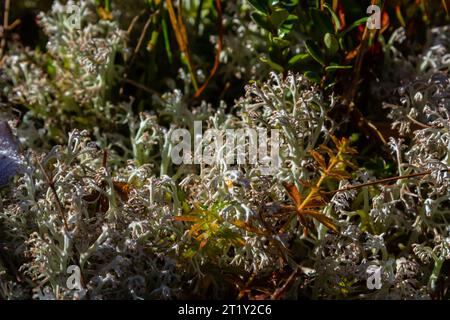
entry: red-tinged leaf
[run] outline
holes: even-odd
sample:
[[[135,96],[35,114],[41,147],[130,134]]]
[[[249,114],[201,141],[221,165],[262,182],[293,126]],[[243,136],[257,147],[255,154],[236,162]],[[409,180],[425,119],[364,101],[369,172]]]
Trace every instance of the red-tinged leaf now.
[[[106,20],[110,21],[114,18],[113,17],[111,13],[111,12],[100,6],[97,8],[97,12],[101,20]]]
[[[326,204],[326,203],[320,194],[317,195],[313,197],[315,198],[310,198],[308,201],[308,203],[303,205],[303,207],[304,209],[317,208],[321,207]]]
[[[382,26],[380,32],[380,34],[384,33],[388,28],[390,24],[390,18],[387,12],[384,11],[382,15]]]
[[[231,240],[233,245],[236,246],[241,246],[241,247],[245,245],[245,240],[244,240],[241,238],[236,238],[238,239],[233,239]]]
[[[287,213],[291,213],[295,211],[296,209],[297,208],[291,205],[286,205],[280,204],[279,206],[279,210],[275,213],[283,213],[283,214]]]
[[[263,294],[255,295],[253,296],[254,300],[268,300],[270,298],[270,294],[266,293],[261,293]]]
[[[338,2],[340,3],[337,6],[337,10],[341,25],[341,28],[345,28],[346,26],[345,9],[344,4],[343,6],[342,2]]]
[[[310,152],[315,161],[318,163],[321,168],[326,169],[327,166],[326,165],[324,157],[318,152],[314,150],[311,150]]]
[[[239,228],[243,229],[250,232],[260,235],[267,235],[266,232],[262,231],[257,228],[252,226],[246,222],[240,220],[236,220],[232,222],[232,224]]]
[[[340,148],[344,141],[345,141],[345,137],[344,139],[343,137],[341,141],[336,137],[333,135],[330,136],[333,142],[336,146],[336,147]]]
[[[448,1],[446,0],[441,0],[443,6],[445,10],[447,15],[449,15],[448,7],[446,2]]]
[[[203,223],[197,223],[193,225],[189,231],[189,235],[192,236],[196,236],[199,232],[200,228],[201,229],[203,225]]]
[[[298,207],[302,202],[302,197],[296,186],[293,184],[288,183],[284,183],[284,186],[287,192],[290,197],[294,202],[296,207]]]
[[[305,211],[304,214],[305,214],[312,217],[324,225],[329,229],[338,234],[340,233],[338,228],[335,224],[332,219],[328,217],[323,214],[316,211]]]
[[[341,170],[332,170],[332,171],[328,173],[328,177],[332,177],[338,179],[346,179],[350,177],[351,177],[351,175],[345,171]]]
[[[130,199],[129,198],[132,188],[133,187],[129,184],[123,182],[113,181],[113,186],[116,193],[118,194],[122,201],[126,202]]]
[[[357,154],[358,152],[356,149],[351,147],[347,146],[345,151],[346,151],[347,154]]]
[[[330,148],[324,145],[320,145],[319,148],[321,150],[327,153],[330,158],[334,158],[335,156],[335,152]]]
[[[298,214],[303,215],[309,215],[313,216],[316,215],[320,215],[321,213],[315,210],[303,210],[303,209],[299,211],[298,210]]]
[[[208,239],[204,239],[200,242],[199,249],[199,250],[203,249],[207,244],[208,243]]]
[[[344,158],[343,162],[345,165],[353,169],[358,169],[358,166],[351,162],[345,159]]]
[[[202,233],[195,237],[195,239],[199,241],[203,241],[209,239],[209,234],[205,232],[203,233]]]
[[[183,216],[179,216],[173,217],[173,220],[183,222],[198,222],[200,219],[198,217],[185,215]]]
[[[361,45],[358,45],[356,48],[347,53],[347,55],[345,57],[345,63],[343,64],[347,64],[353,60],[357,57],[361,49]]]

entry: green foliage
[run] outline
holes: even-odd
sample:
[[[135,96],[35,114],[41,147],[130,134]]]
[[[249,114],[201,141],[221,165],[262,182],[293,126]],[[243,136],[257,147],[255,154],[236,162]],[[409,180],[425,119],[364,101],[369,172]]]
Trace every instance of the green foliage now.
[[[252,14],[254,20],[268,35],[269,56],[262,60],[278,71],[295,70],[303,73],[311,80],[318,82],[325,80],[324,86],[334,83],[336,79],[334,74],[339,71],[339,78],[344,79],[349,76],[358,61],[357,56],[365,54],[363,46],[364,41],[370,41],[370,46],[375,48],[382,39],[387,28],[393,30],[398,26],[406,24],[400,5],[387,3],[383,5],[387,13],[396,12],[395,18],[386,20],[386,16],[382,16],[382,31],[372,30],[367,30],[366,39],[363,32],[368,19],[366,11],[367,6],[359,1],[346,1],[342,3],[338,1],[250,1],[255,10]],[[423,11],[426,18],[431,9],[424,5],[413,10],[414,5],[407,7],[408,17],[412,18],[413,14],[418,14],[417,11]],[[299,41],[303,43],[309,56],[295,52]]]
[[[262,299],[449,299],[447,265],[450,258],[449,148],[450,36],[449,18],[443,1],[380,1],[382,23],[380,31],[366,28],[368,0],[267,0],[207,1],[143,0],[139,1],[85,0],[62,3],[55,1],[12,1],[9,27],[1,32],[0,88],[0,299]],[[252,163],[228,163],[220,153],[212,164],[173,164],[172,151],[179,146],[173,139],[174,132],[190,133],[194,145],[198,137],[193,135],[197,120],[225,141],[227,130],[259,128],[270,134],[269,142],[275,142],[274,130],[280,134],[278,167],[270,172]],[[67,267],[79,266],[83,281],[78,291],[67,287]],[[367,285],[367,270],[381,269],[383,288],[372,291]],[[81,8],[80,28],[74,25],[71,4]],[[250,148],[250,139],[243,139],[226,152]]]

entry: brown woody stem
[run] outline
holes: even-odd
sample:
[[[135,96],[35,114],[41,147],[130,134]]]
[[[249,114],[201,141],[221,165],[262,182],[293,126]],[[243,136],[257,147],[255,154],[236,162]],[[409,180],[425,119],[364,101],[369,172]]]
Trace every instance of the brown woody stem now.
[[[323,192],[326,194],[335,194],[341,192],[357,189],[364,187],[369,186],[386,183],[400,180],[413,178],[417,177],[424,176],[431,174],[433,172],[430,170],[424,172],[406,175],[402,176],[392,177],[365,183],[354,186],[347,187],[333,191],[327,192]],[[443,169],[445,170],[441,170],[441,172],[446,172],[450,171],[450,169]]]

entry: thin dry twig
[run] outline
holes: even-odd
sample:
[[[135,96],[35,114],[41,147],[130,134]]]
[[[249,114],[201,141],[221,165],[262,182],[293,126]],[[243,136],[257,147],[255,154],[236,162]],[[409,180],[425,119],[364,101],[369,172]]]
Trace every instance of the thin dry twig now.
[[[285,282],[282,287],[276,289],[274,293],[271,295],[270,300],[278,300],[280,297],[287,289],[294,280],[299,271],[299,268],[298,268],[294,270],[289,277]]]
[[[387,142],[382,133],[378,130],[376,126],[366,119],[355,104],[355,99],[359,86],[361,83],[361,71],[363,64],[364,57],[369,47],[369,43],[371,32],[366,25],[363,33],[361,42],[357,50],[356,62],[351,83],[343,97],[343,104],[347,109],[348,114],[351,116],[352,120],[360,129],[365,134],[372,137],[386,146]],[[371,3],[375,4],[376,0],[372,0]]]
[[[192,61],[189,48],[186,28],[183,21],[182,12],[182,0],[179,1],[178,15],[175,14],[175,11],[171,0],[166,0],[167,9],[169,13],[170,21],[176,37],[177,42],[180,48],[181,53],[183,54],[187,62],[188,67],[192,82],[195,90],[197,91],[198,87],[197,80],[195,75]]]
[[[155,11],[157,12],[151,13],[144,26],[143,31],[142,31],[136,47],[134,51],[133,59],[133,61],[136,55],[139,51],[141,47],[148,29],[152,20],[153,16],[159,12],[159,10]]]
[[[56,202],[56,206],[60,215],[61,219],[63,222],[65,231],[68,232],[69,230],[68,223],[66,217],[64,213],[62,204],[60,200],[56,190],[54,181],[50,178],[40,162],[38,162],[38,164],[43,175],[55,198]]]
[[[137,15],[133,18],[127,30],[127,34],[130,35],[132,31],[133,30],[135,25],[142,15],[145,14],[146,10],[145,9],[143,10]]]
[[[217,71],[220,63],[220,57],[223,47],[224,26],[223,25],[223,14],[222,9],[221,0],[216,0],[215,3],[216,3],[216,7],[218,14],[218,28],[219,32],[217,48],[214,65],[210,72],[209,76],[208,77],[204,83],[197,91],[194,96],[194,98],[198,98],[203,92],[208,85],[211,79],[213,78]]]
[[[446,2],[448,1],[445,0],[441,0],[441,2],[445,10],[447,15],[449,15],[448,7]]]
[[[7,33],[9,26],[9,20],[10,4],[10,0],[6,0],[5,3],[4,13],[3,18],[3,31],[2,38],[0,44],[0,64],[1,66],[2,62],[6,47],[6,41]]]
[[[122,80],[123,83],[128,82],[128,73],[136,58],[137,54],[139,51],[145,38],[145,36],[151,23],[152,19],[154,15],[159,13],[159,9],[154,12],[151,12],[148,19],[147,20],[141,33],[137,44],[133,52],[132,56],[126,66],[123,79]],[[135,17],[134,18],[129,27],[127,32],[130,34],[135,24],[143,13],[141,13]],[[120,91],[121,95],[122,94],[124,89],[122,84]]]
[[[140,83],[128,78],[122,78],[122,82],[123,81],[131,85],[148,93],[157,95],[157,96],[161,98],[162,94],[157,91],[146,86]]]
[[[365,187],[379,184],[383,184],[400,180],[408,179],[418,177],[425,176],[430,174],[433,172],[430,170],[424,172],[406,175],[394,177],[387,178],[374,181],[361,184],[353,186],[349,186],[344,188],[328,192],[322,192],[325,194],[335,194],[341,192],[357,189]],[[446,169],[440,171],[443,172],[449,172],[450,170],[450,169],[444,170]]]

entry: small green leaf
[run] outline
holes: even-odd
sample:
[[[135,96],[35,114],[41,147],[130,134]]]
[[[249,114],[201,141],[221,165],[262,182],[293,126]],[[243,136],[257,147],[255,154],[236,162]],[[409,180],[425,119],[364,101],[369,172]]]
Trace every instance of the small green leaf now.
[[[158,40],[159,36],[159,32],[155,30],[155,31],[152,32],[150,41],[149,41],[147,45],[147,49],[149,52],[154,51],[152,50],[156,47]]]
[[[285,9],[291,12],[298,6],[299,2],[299,0],[282,0],[284,1],[280,1],[277,5],[281,6]]]
[[[342,37],[346,35],[346,34],[354,29],[360,25],[367,23],[369,17],[364,17],[354,22],[348,27],[339,34],[339,37]]]
[[[338,38],[339,44],[341,49],[345,51],[347,46],[346,47],[345,40],[345,39],[341,37]]]
[[[166,51],[166,52],[168,59],[169,64],[172,64],[173,60],[173,56],[170,45],[170,40],[168,31],[167,24],[165,19],[162,19],[162,27],[164,40],[164,44]]]
[[[320,80],[320,75],[318,73],[311,71],[307,71],[304,73],[305,77],[306,77],[311,81],[316,83],[320,82],[321,78]]]
[[[54,62],[51,58],[47,63],[46,68],[47,66],[47,72],[50,77],[51,78],[53,79],[56,74],[56,68],[54,64]]]
[[[272,22],[274,26],[278,28],[282,23],[284,23],[289,16],[290,15],[288,11],[283,9],[277,9],[272,13],[270,17]]]
[[[350,66],[334,65],[330,65],[325,68],[325,70],[329,72],[337,70],[347,69],[351,69],[353,67],[349,65]]]
[[[311,56],[307,53],[301,53],[303,54],[298,54],[294,56],[288,61],[288,65],[291,66],[295,65],[296,63],[304,61],[310,58]]]
[[[269,65],[274,71],[280,72],[284,72],[284,68],[280,65],[274,62],[270,59],[266,57],[261,57],[260,60],[265,63]]]
[[[248,0],[253,7],[257,10],[265,14],[269,14],[270,10],[270,1],[268,0]]]
[[[329,54],[332,55],[333,55],[338,52],[339,48],[339,43],[335,36],[334,35],[330,33],[326,33],[324,37],[324,42],[325,46],[327,49]]]
[[[305,43],[306,48],[311,57],[323,66],[325,66],[325,62],[322,54],[319,48],[314,42],[310,40],[306,40]]]
[[[317,9],[311,9],[310,11],[311,17],[313,21],[314,28],[318,30],[320,34],[330,33],[334,33],[334,28],[329,18],[324,12]]]
[[[290,45],[290,42],[286,40],[279,37],[274,37],[272,40],[275,45],[279,47],[286,47]]]
[[[252,13],[251,12],[251,16],[254,21],[262,28],[269,31],[273,28],[272,27],[266,15],[256,11]]]
[[[299,19],[296,15],[294,15],[290,14],[286,20],[278,27],[279,31],[279,36],[282,36],[290,33],[292,30],[295,24]]]
[[[324,6],[330,13],[334,23],[335,31],[336,32],[341,29],[341,24],[338,16],[337,15],[329,5],[325,3]]]
[[[325,90],[328,90],[334,87],[337,83],[338,82],[333,82],[331,83],[325,87]]]

